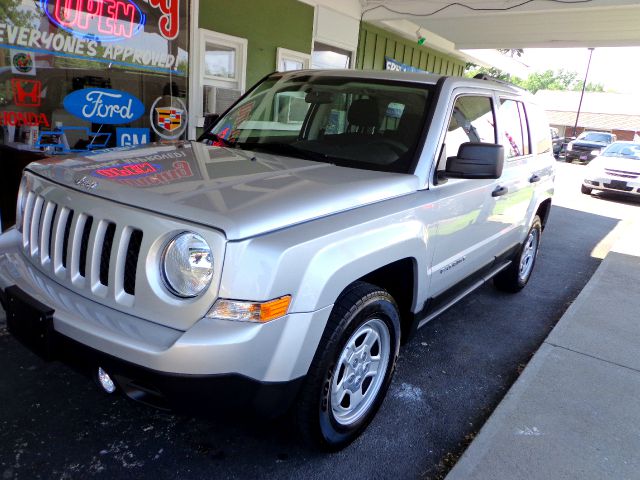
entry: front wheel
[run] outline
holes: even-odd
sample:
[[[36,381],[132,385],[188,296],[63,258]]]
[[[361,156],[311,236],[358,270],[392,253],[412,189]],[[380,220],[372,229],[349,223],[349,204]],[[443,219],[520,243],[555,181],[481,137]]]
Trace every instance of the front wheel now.
[[[400,321],[397,307],[392,297],[384,290],[364,282],[356,282],[341,294],[335,305],[303,386],[296,411],[297,426],[304,439],[309,443],[324,450],[336,451],[351,443],[369,424],[382,403],[394,372],[400,345]]]
[[[586,195],[590,195],[592,192],[592,188],[587,187],[583,185],[581,187],[581,193]]]
[[[521,248],[518,255],[511,264],[511,265],[494,277],[494,285],[500,290],[513,293],[518,292],[524,288],[530,279],[537,258],[542,230],[541,221],[536,214],[526,239]]]

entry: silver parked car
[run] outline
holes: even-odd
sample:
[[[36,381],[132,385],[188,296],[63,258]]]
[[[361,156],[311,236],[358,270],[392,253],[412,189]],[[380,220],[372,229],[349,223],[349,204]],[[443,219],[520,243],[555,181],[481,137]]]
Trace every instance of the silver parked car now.
[[[596,158],[588,165],[581,188],[582,193],[591,194],[593,190],[608,191],[633,195],[640,195],[640,143],[620,141],[612,144],[603,151],[601,155]]]
[[[548,123],[529,95],[514,86],[485,79],[468,79],[408,73],[339,71],[305,71],[273,74],[257,85],[207,130],[199,142],[182,142],[116,149],[32,163],[25,171],[17,204],[18,227],[0,236],[0,290],[11,333],[42,355],[69,360],[81,358],[107,392],[118,390],[136,400],[161,406],[204,401],[211,408],[220,402],[273,415],[292,410],[303,438],[322,449],[342,449],[365,429],[381,405],[395,369],[401,340],[490,279],[501,289],[517,293],[531,277],[553,193],[554,164]]]

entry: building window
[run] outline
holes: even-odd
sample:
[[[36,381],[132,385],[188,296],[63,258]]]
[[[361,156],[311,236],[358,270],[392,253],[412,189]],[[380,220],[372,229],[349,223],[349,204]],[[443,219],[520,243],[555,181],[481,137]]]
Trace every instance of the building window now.
[[[200,82],[193,99],[197,114],[197,126],[202,127],[204,123],[204,116],[210,114],[220,114],[227,110],[242,94],[245,90],[247,49],[248,43],[246,39],[235,37],[204,29],[199,29],[199,55],[200,61],[195,65],[193,74],[199,78]]]
[[[277,48],[277,57],[276,70],[282,72],[296,70],[307,69],[310,67],[311,59],[311,55],[283,48]]]
[[[350,68],[353,56],[353,52],[336,47],[331,46],[323,43],[315,42],[312,57],[312,68],[323,69],[346,69]]]
[[[220,45],[214,43],[205,42],[204,74],[207,77],[211,78],[236,79],[236,49],[232,47]]]

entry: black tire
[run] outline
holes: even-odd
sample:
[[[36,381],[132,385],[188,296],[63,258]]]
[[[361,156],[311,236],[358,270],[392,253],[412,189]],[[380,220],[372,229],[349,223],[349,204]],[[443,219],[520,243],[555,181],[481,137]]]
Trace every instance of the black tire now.
[[[592,188],[586,187],[583,184],[581,187],[581,193],[586,195],[590,195],[592,192]]]
[[[509,267],[504,270],[494,277],[494,285],[499,290],[511,293],[517,293],[525,287],[529,280],[533,271],[539,248],[542,230],[541,222],[540,218],[536,215],[526,238]]]
[[[335,304],[304,383],[295,410],[296,425],[303,439],[312,446],[327,451],[336,451],[345,447],[361,434],[373,418],[383,401],[395,370],[400,344],[400,321],[397,307],[393,299],[385,290],[364,282],[355,282],[342,293]],[[370,376],[370,363],[362,359],[366,354],[369,331],[374,331],[370,338],[377,338],[377,355],[380,365],[377,375]],[[331,396],[346,392],[345,384],[354,387],[354,391],[363,392],[360,404],[355,404],[352,420],[342,410],[348,413],[354,393],[344,394],[340,403],[334,403]],[[368,347],[368,358],[371,363],[376,356],[376,343]],[[350,350],[352,360],[345,362],[349,355],[346,348],[347,344],[355,347],[362,336],[362,341],[356,350]],[[383,338],[386,330],[389,338]],[[388,341],[388,349],[382,346]]]

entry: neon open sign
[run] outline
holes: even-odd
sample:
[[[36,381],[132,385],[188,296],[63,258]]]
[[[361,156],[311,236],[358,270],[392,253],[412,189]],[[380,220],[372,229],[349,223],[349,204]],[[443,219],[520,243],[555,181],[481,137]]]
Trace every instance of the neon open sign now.
[[[80,37],[105,42],[119,41],[135,36],[143,29],[146,21],[146,16],[132,0],[40,0],[41,7],[51,21],[60,28]]]

